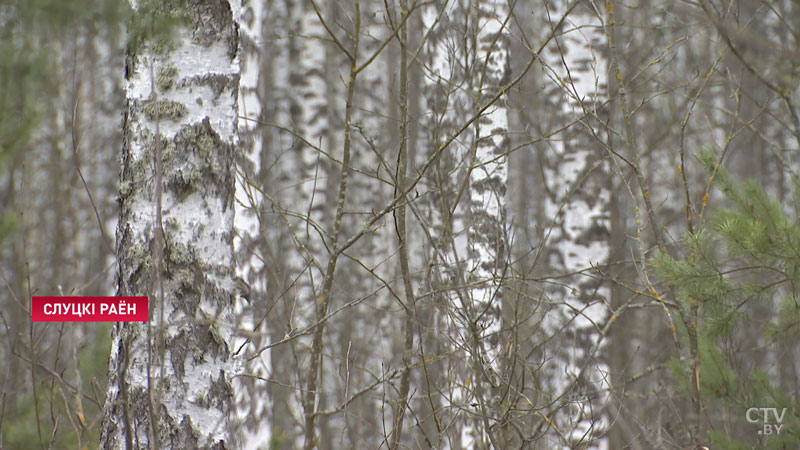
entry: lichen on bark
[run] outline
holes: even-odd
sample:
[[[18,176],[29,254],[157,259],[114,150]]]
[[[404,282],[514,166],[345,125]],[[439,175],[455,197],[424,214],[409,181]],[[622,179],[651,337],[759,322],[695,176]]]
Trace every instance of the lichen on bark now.
[[[168,33],[140,36],[141,29],[133,27],[126,63],[127,110],[125,114],[119,203],[121,208],[117,238],[118,295],[147,295],[150,300],[149,323],[118,323],[112,332],[113,342],[109,365],[109,377],[100,448],[226,448],[233,395],[231,379],[239,370],[239,362],[232,356],[233,322],[233,206],[237,104],[239,72],[236,8],[224,0],[184,0],[167,2],[139,1],[135,21],[171,21],[177,26]],[[202,109],[194,99],[201,99]]]

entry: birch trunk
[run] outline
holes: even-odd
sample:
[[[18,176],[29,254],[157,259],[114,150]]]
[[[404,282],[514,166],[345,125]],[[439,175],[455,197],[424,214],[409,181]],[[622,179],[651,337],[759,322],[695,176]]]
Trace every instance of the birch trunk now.
[[[486,110],[476,122],[474,150],[475,154],[470,173],[470,205],[471,225],[469,239],[473,284],[472,295],[479,335],[482,373],[474,375],[493,388],[499,387],[499,372],[502,296],[501,289],[510,269],[506,251],[508,240],[506,225],[506,193],[508,181],[508,110],[504,98],[500,98]],[[510,13],[505,1],[494,0],[479,2],[476,62],[481,69],[477,78],[475,106],[479,108],[495,97],[500,89],[510,80],[510,59],[506,25]],[[486,392],[484,401],[490,401]]]
[[[469,35],[464,26],[469,22],[468,5],[464,2],[452,1],[423,10],[422,29],[425,63],[422,78],[422,91],[425,101],[421,108],[422,124],[420,129],[423,133],[420,140],[428,150],[420,156],[435,159],[422,185],[422,191],[428,195],[427,201],[429,249],[430,290],[435,307],[420,316],[431,333],[423,338],[426,354],[449,355],[441,363],[423,367],[421,384],[425,390],[426,406],[431,409],[436,432],[430,437],[436,448],[461,448],[463,439],[470,440],[471,429],[465,431],[470,400],[465,381],[470,378],[463,350],[469,341],[464,313],[465,285],[465,271],[463,259],[467,257],[466,202],[459,202],[459,182],[464,180],[472,136],[468,133],[461,139],[452,139],[460,124],[470,113],[469,98],[459,87],[466,81],[467,48],[463,46]],[[465,24],[460,27],[453,23]]]
[[[178,30],[173,44],[147,43],[130,52],[126,60],[127,109],[125,116],[122,156],[121,209],[117,238],[118,270],[118,295],[147,295],[150,299],[150,323],[119,323],[114,329],[101,442],[101,448],[228,448],[229,422],[233,401],[232,377],[239,371],[237,361],[232,355],[234,286],[233,259],[234,170],[237,141],[237,97],[239,80],[237,7],[229,3],[197,0],[182,6],[189,9],[170,12],[189,18],[189,24]]]
[[[541,354],[543,362],[543,404],[548,406],[548,415],[553,424],[548,427],[548,445],[568,447],[588,445],[606,448],[608,443],[601,437],[609,425],[603,411],[608,398],[606,381],[608,373],[602,331],[608,318],[609,287],[592,274],[592,268],[607,263],[610,250],[610,166],[601,138],[603,117],[602,105],[607,91],[607,63],[600,49],[605,43],[603,23],[590,2],[581,2],[556,32],[556,38],[541,56],[550,85],[544,89],[554,117],[553,129],[560,130],[549,140],[543,178],[547,195],[544,214],[544,242],[550,274],[558,274],[558,281],[545,287],[549,299],[544,305],[543,331],[547,339],[556,338]],[[568,7],[567,1],[557,1],[549,14],[553,22],[562,16]]]
[[[439,335],[440,342],[428,351],[454,352],[441,375],[434,366],[424,372],[426,384],[441,383],[439,395],[428,391],[430,406],[436,410],[438,402],[453,409],[438,411],[436,421],[453,422],[454,426],[437,437],[441,446],[459,448],[497,446],[494,436],[495,403],[492,397],[499,384],[498,352],[500,337],[501,286],[506,268],[505,197],[507,178],[506,164],[508,115],[502,99],[483,110],[510,78],[508,44],[503,28],[510,12],[505,2],[496,1],[449,2],[441,8],[427,8],[423,14],[423,36],[429,40],[424,43],[427,66],[422,85],[426,103],[423,107],[424,128],[429,131],[420,137],[434,150],[442,149],[422,187],[431,197],[430,223],[432,287],[442,292],[432,327]]]
[[[246,281],[247,298],[238,297],[235,306],[236,319],[241,331],[235,342],[234,351],[247,362],[244,369],[249,376],[236,378],[234,384],[237,417],[234,432],[238,439],[233,445],[243,449],[255,449],[261,444],[269,441],[273,428],[270,421],[272,400],[268,380],[273,372],[269,352],[257,352],[266,343],[269,330],[266,317],[268,292],[278,288],[268,281],[270,272],[276,269],[263,263],[268,259],[267,231],[275,228],[264,216],[264,207],[259,191],[269,185],[263,174],[263,149],[269,146],[270,135],[262,130],[261,121],[274,121],[266,97],[274,88],[273,62],[271,56],[279,51],[279,46],[265,46],[263,36],[273,23],[267,17],[277,22],[284,18],[259,0],[242,0],[242,12],[240,20],[240,47],[241,75],[238,98],[240,150],[237,154],[237,162],[234,251],[237,280]]]

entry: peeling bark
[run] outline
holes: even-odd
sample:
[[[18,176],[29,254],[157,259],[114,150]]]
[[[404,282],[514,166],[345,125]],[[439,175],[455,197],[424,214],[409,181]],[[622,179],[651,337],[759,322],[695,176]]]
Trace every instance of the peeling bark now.
[[[237,7],[225,1],[188,1],[190,24],[179,30],[172,46],[145,44],[127,56],[126,79],[127,105],[124,123],[119,226],[117,231],[118,283],[117,295],[147,295],[150,299],[150,323],[122,323],[115,325],[109,368],[109,381],[101,437],[101,448],[227,448],[229,418],[233,401],[232,377],[240,371],[238,361],[232,356],[234,287],[233,260],[234,167],[237,142],[237,96],[239,79]]]

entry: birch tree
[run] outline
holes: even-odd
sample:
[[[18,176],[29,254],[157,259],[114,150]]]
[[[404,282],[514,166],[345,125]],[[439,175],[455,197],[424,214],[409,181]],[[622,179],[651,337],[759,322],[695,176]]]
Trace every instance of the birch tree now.
[[[506,27],[510,19],[510,11],[506,4],[500,1],[488,1],[477,4],[477,32],[475,46],[475,59],[481,70],[473,72],[475,104],[479,109],[489,102],[489,107],[476,122],[474,133],[474,158],[470,166],[470,206],[471,226],[469,239],[471,266],[471,276],[476,286],[472,290],[478,347],[473,349],[481,366],[479,371],[474,374],[476,383],[481,382],[491,389],[500,388],[500,366],[502,287],[509,274],[509,262],[507,255],[508,239],[506,223],[507,157],[510,149],[508,143],[508,114],[504,96],[495,101],[495,97],[511,79],[508,35]],[[497,405],[498,398],[489,398],[494,394],[482,388],[481,401],[493,403],[493,410]]]
[[[443,395],[428,391],[430,405],[443,421],[456,421],[445,435],[440,429],[438,439],[454,446],[488,445],[494,418],[492,390],[499,387],[499,367],[496,349],[500,333],[500,289],[507,265],[505,258],[505,194],[506,188],[507,114],[498,96],[510,75],[507,37],[503,28],[509,19],[509,11],[504,2],[448,2],[440,7],[427,7],[423,13],[423,40],[426,62],[422,86],[425,101],[420,110],[423,122],[421,140],[427,147],[440,152],[423,185],[423,191],[430,194],[430,211],[416,220],[427,220],[425,238],[430,240],[429,250],[434,274],[432,288],[442,290],[441,301],[427,325],[435,329],[447,330],[429,350],[455,353],[456,357],[448,358],[445,372],[440,373],[438,368],[425,369],[425,384],[440,383]],[[436,412],[437,404],[461,413]]]
[[[114,329],[101,448],[226,448],[233,397],[231,378],[240,370],[232,354],[234,285],[233,258],[234,169],[237,140],[237,97],[239,80],[237,6],[228,2],[192,1],[171,3],[141,2],[135,5],[138,23],[133,22],[126,64],[126,97],[120,197],[121,211],[117,237],[118,295],[147,295],[150,299],[149,323],[120,323]],[[180,23],[172,37],[146,35],[165,21]]]
[[[263,186],[271,195],[267,203],[274,219],[270,222],[278,231],[273,233],[271,256],[268,260],[278,274],[268,296],[274,299],[276,311],[267,318],[273,344],[290,337],[290,341],[270,349],[274,383],[270,388],[273,393],[272,420],[276,425],[273,437],[300,448],[305,429],[302,425],[307,412],[303,409],[303,387],[313,374],[309,373],[311,344],[308,330],[315,322],[314,301],[319,297],[328,256],[326,245],[330,230],[334,181],[329,175],[331,154],[338,154],[330,125],[335,109],[330,103],[338,91],[333,79],[331,49],[326,43],[327,33],[319,17],[328,16],[334,5],[326,1],[298,0],[285,3],[285,19],[284,38],[271,40],[274,47],[283,49],[271,60],[275,86],[284,92],[269,93],[277,107],[267,123],[279,127],[277,137],[270,143],[267,179],[276,181],[272,186]],[[277,38],[274,28],[268,31]]]
[[[607,444],[595,441],[610,426],[602,411],[607,398],[607,381],[608,371],[603,340],[609,307],[609,288],[592,271],[593,267],[607,263],[609,252],[611,187],[609,183],[610,163],[602,139],[603,106],[607,89],[607,64],[601,48],[605,42],[602,18],[591,2],[579,2],[566,21],[555,32],[557,36],[542,56],[547,82],[544,92],[548,100],[548,110],[555,112],[554,131],[547,144],[543,170],[547,196],[544,202],[543,245],[547,249],[545,263],[550,274],[562,274],[560,281],[546,285],[547,301],[543,309],[542,329],[544,336],[553,337],[559,344],[544,346],[542,383],[545,394],[542,400],[552,421],[548,434],[551,445],[568,446],[593,444],[602,447]],[[568,2],[553,2],[553,9],[541,11],[551,25],[568,10]]]
[[[246,362],[245,372],[249,375],[235,378],[234,383],[237,417],[237,423],[232,431],[239,439],[231,443],[240,448],[251,448],[268,441],[272,433],[272,428],[265,418],[272,415],[270,390],[267,381],[271,371],[269,354],[255,355],[253,351],[265,343],[269,331],[265,317],[269,275],[272,268],[266,264],[269,246],[265,245],[267,230],[273,228],[264,216],[264,206],[255,188],[249,184],[249,180],[259,179],[266,164],[262,150],[272,138],[257,125],[271,110],[262,111],[262,101],[274,84],[269,56],[280,48],[266,47],[264,36],[272,22],[273,11],[262,2],[244,0],[240,22],[240,43],[241,74],[238,97],[239,123],[239,149],[237,153],[235,227],[234,251],[237,279],[246,292],[246,298],[239,296],[235,306],[239,336],[232,351]],[[269,181],[265,180],[259,188],[264,188]]]
[[[284,1],[263,5],[261,22],[252,24],[253,35],[261,37],[252,57],[257,83],[250,106],[242,112],[254,136],[252,153],[243,166],[238,193],[243,213],[256,219],[255,229],[243,237],[240,262],[251,286],[254,301],[245,308],[254,315],[252,324],[242,326],[249,348],[258,351],[247,355],[249,361],[258,362],[260,369],[253,365],[247,372],[254,386],[267,381],[268,405],[257,413],[248,415],[251,426],[274,445],[290,442],[295,446],[301,446],[303,412],[299,387],[306,382],[308,355],[308,338],[304,333],[313,322],[313,312],[307,301],[313,298],[321,280],[320,262],[326,259],[323,245],[326,184],[325,152],[328,148],[327,71],[320,68],[325,66],[327,50],[323,44],[324,31],[312,3],[307,1]]]

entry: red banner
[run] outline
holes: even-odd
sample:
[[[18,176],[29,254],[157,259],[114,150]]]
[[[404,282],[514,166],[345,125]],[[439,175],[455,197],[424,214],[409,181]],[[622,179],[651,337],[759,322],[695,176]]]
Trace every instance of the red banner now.
[[[148,297],[83,297],[33,296],[31,304],[32,322],[59,322],[63,321],[82,322],[147,322],[149,316]]]

